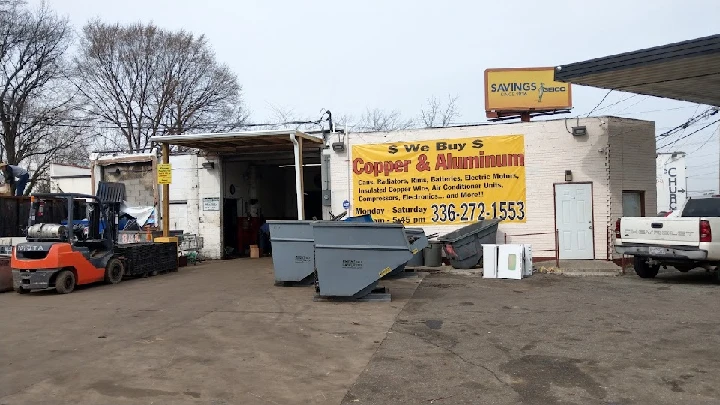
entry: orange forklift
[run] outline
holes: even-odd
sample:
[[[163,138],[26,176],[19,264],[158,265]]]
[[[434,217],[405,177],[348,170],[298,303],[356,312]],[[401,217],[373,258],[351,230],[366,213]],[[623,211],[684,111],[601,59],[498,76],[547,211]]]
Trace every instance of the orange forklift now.
[[[72,292],[76,286],[102,281],[112,284],[120,283],[125,273],[125,263],[122,257],[116,254],[117,227],[120,208],[125,196],[125,184],[100,182],[97,196],[69,193],[45,194],[34,194],[31,198],[31,210],[26,242],[20,243],[12,250],[11,265],[13,276],[13,286],[16,292],[25,293],[35,290],[53,288],[59,293],[64,294]],[[65,220],[57,221],[58,217]]]

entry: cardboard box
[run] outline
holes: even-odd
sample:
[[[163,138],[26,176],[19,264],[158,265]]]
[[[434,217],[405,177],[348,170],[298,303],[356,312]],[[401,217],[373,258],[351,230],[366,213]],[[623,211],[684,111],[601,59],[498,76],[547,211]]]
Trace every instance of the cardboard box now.
[[[250,248],[250,257],[253,258],[259,258],[260,256],[259,248],[258,245],[251,245]]]

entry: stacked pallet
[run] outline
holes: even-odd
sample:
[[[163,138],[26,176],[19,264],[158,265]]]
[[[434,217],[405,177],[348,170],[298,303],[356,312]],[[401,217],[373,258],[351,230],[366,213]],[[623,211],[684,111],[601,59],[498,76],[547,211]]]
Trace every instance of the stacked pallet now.
[[[124,259],[125,265],[125,275],[130,276],[144,276],[151,273],[159,273],[177,270],[178,266],[177,245],[174,243],[133,243],[129,244],[118,245],[116,248],[117,255]]]

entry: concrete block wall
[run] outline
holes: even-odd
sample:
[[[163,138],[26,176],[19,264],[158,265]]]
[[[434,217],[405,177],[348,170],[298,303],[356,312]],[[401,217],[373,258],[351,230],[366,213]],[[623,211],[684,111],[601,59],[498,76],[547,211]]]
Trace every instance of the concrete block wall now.
[[[610,192],[608,221],[612,230],[616,220],[623,216],[622,195],[623,191],[644,191],[645,212],[646,216],[654,216],[657,212],[656,159],[655,122],[609,117],[608,121],[610,134],[608,152],[611,188]],[[611,232],[610,245],[612,245],[614,238],[614,232]],[[613,250],[614,258],[619,257]]]
[[[213,158],[197,157],[198,169],[198,198],[199,202],[198,221],[198,234],[204,237],[204,244],[205,248],[202,252],[206,258],[214,259],[218,259],[222,258],[223,245],[222,230],[222,220],[221,211],[203,211],[203,198],[219,198],[221,206],[224,196],[222,178],[221,174],[223,169],[221,159],[217,158]],[[215,167],[211,170],[202,168],[203,162],[214,162]]]
[[[198,200],[198,168],[196,155],[174,155],[169,159],[172,166],[172,183],[169,188],[170,194],[170,226],[172,230],[181,230],[186,233],[197,234],[199,225],[197,212]]]
[[[157,204],[155,189],[155,176],[153,170],[153,162],[144,162],[109,164],[101,168],[102,175],[99,180],[113,182],[120,182],[125,184],[126,192],[126,199],[129,205],[134,206],[152,206]]]
[[[413,130],[379,133],[350,133],[345,138],[347,152],[340,154],[331,151],[332,212],[337,214],[343,211],[342,204],[346,199],[353,203],[351,163],[352,145],[396,142],[522,134],[525,138],[527,222],[523,224],[500,224],[498,242],[503,244],[506,234],[508,243],[531,243],[536,257],[554,257],[555,241],[554,183],[564,183],[565,170],[572,170],[574,182],[593,182],[595,259],[608,259],[608,235],[607,230],[610,225],[610,183],[608,153],[608,117],[576,119],[557,120],[450,128]],[[444,234],[455,230],[459,226],[450,225],[432,226],[422,226],[426,232]],[[569,128],[577,125],[586,126],[588,135],[583,137],[573,137]],[[533,233],[545,233],[541,235],[519,236]],[[654,183],[654,164],[651,178]]]

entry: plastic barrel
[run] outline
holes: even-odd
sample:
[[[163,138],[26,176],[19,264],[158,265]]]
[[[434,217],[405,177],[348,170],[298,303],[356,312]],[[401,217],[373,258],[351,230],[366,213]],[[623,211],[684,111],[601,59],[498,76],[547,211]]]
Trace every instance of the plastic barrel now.
[[[410,261],[408,261],[407,266],[412,267],[418,267],[423,266],[424,262],[424,254],[425,248],[414,255]]]
[[[423,250],[425,266],[430,267],[438,267],[442,265],[442,246],[440,243],[432,242]]]

